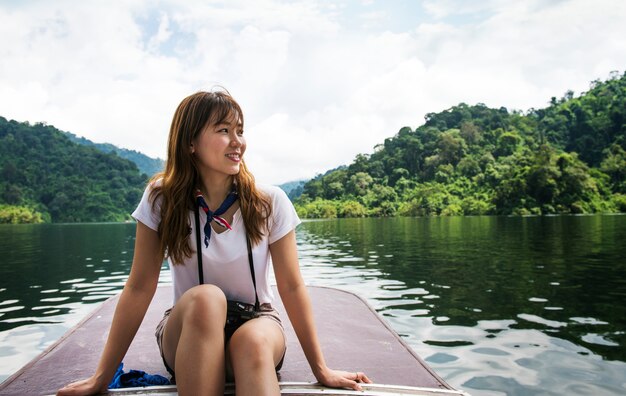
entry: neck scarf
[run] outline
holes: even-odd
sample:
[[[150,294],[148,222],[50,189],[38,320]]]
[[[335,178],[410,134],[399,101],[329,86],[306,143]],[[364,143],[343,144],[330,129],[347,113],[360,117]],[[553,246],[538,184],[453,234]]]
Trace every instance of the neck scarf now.
[[[213,212],[210,210],[200,190],[197,190],[196,195],[196,199],[198,206],[207,214],[207,220],[204,229],[204,241],[205,247],[208,247],[211,234],[211,222],[214,221],[223,228],[232,229],[229,223],[224,218],[220,217],[223,214],[231,207],[238,198],[237,191],[233,190],[229,193],[218,209]]]

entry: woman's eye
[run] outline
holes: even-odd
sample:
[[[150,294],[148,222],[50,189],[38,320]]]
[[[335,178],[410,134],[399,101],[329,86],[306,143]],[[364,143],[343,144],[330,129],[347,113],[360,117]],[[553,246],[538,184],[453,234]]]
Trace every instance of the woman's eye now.
[[[242,136],[244,133],[244,131],[242,130],[240,130],[237,132],[239,136]]]
[[[223,133],[228,133],[228,129],[224,128],[223,128],[219,130],[218,131],[218,132]]]

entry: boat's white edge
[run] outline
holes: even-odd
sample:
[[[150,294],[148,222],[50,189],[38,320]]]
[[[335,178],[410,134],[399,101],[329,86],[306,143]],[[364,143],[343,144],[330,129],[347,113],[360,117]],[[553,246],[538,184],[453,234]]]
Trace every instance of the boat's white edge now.
[[[357,391],[346,389],[340,389],[330,388],[323,386],[318,383],[304,382],[279,382],[282,395],[296,394],[301,395],[348,395],[375,396],[396,396],[400,395],[413,396],[444,396],[448,395],[453,396],[470,396],[467,392],[456,390],[407,386],[383,384],[361,384],[363,391]],[[168,385],[166,386],[138,387],[134,388],[110,389],[107,393],[112,396],[133,395],[146,395],[173,396],[177,395],[176,385]],[[224,395],[230,395],[235,393],[235,388],[233,383],[227,383],[225,389]]]

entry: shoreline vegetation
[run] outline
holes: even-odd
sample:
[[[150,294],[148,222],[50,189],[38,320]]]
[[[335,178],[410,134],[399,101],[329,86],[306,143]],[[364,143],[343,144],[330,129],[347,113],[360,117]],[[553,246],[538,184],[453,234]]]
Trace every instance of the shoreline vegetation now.
[[[405,126],[393,137],[376,146],[372,154],[358,154],[352,163],[317,176],[297,188],[299,196],[290,195],[301,218],[383,217],[396,216],[529,215],[610,213],[626,212],[626,73],[612,72],[606,81],[592,81],[589,90],[577,97],[569,90],[560,100],[553,96],[547,108],[525,111],[489,108],[483,104],[469,105],[463,103],[438,113],[427,113],[424,125],[414,129]],[[122,222],[131,220],[130,216],[142,194],[149,176],[138,168],[136,157],[142,154],[133,152],[134,162],[107,147],[78,143],[74,136],[42,123],[30,124],[0,118],[0,223]]]
[[[471,106],[463,103],[441,112],[427,114],[425,124],[415,129],[404,127],[393,137],[376,146],[373,154],[358,154],[352,163],[319,175],[304,185],[302,195],[295,200],[296,209],[302,218],[379,217],[392,216],[531,215],[610,213],[626,212],[626,73],[613,72],[607,80],[592,82],[589,91],[576,98],[570,90],[560,99],[553,97],[548,108],[531,109],[526,112],[489,108],[482,104]]]

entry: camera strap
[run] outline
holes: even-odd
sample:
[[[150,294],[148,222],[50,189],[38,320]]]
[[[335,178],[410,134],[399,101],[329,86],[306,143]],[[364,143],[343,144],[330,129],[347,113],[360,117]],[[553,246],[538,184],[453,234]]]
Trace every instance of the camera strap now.
[[[199,284],[204,284],[203,270],[202,261],[202,249],[200,233],[199,207],[197,204],[195,207],[195,224],[197,252],[198,274],[199,280]],[[256,281],[252,252],[250,241],[246,233],[246,239],[248,255],[249,266],[252,280],[254,286],[255,296],[255,302],[254,307],[255,311],[260,311],[260,305],[257,292]]]

